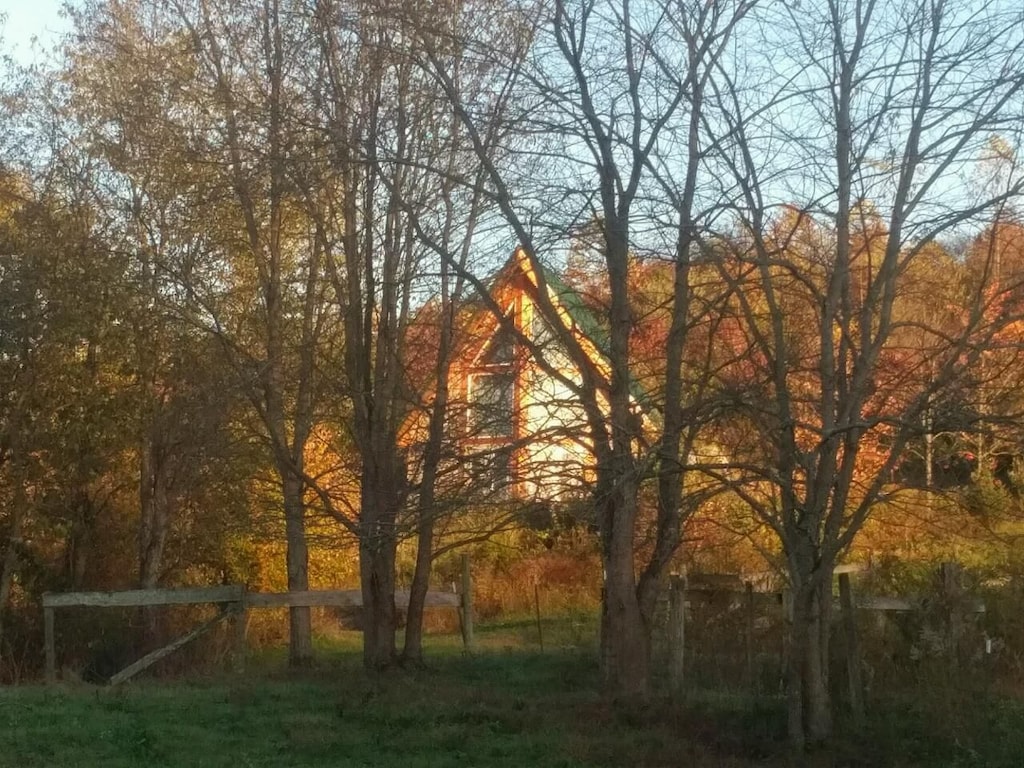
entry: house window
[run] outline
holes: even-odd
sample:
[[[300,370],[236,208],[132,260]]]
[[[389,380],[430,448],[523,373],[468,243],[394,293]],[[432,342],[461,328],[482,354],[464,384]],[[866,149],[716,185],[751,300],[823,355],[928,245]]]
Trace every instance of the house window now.
[[[515,347],[514,334],[506,325],[498,328],[492,339],[484,346],[474,364],[481,366],[507,366],[512,364],[514,360],[514,351]]]
[[[469,409],[468,428],[470,437],[511,437],[513,433],[514,407],[514,375],[510,370],[472,374],[469,379]]]
[[[489,497],[501,499],[506,498],[510,495],[512,489],[513,477],[511,465],[511,455],[508,449],[498,449],[492,452],[471,457],[465,464],[468,484],[475,492],[484,494]]]

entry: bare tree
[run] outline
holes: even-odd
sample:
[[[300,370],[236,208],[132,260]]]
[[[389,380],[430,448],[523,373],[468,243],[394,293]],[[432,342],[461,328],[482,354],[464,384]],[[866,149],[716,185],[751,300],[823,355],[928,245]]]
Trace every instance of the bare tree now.
[[[1020,179],[991,194],[965,195],[957,179],[968,172],[992,132],[1020,137],[1023,80],[1021,12],[993,3],[846,3],[824,0],[790,7],[764,5],[744,35],[746,53],[715,74],[714,100],[720,148],[715,164],[737,191],[733,208],[738,227],[726,237],[731,254],[720,262],[720,276],[735,289],[737,311],[749,349],[747,382],[734,395],[734,414],[747,419],[744,445],[734,445],[731,466],[715,476],[738,492],[780,540],[793,593],[788,678],[789,732],[795,748],[827,738],[832,730],[828,683],[828,644],[833,568],[879,500],[890,490],[887,482],[909,438],[918,433],[926,404],[972,369],[1007,318],[1002,304],[1009,286],[976,285],[955,328],[901,311],[901,294],[936,239],[983,220],[1020,191]],[[910,327],[927,340],[912,365],[899,349],[900,334]]]
[[[416,663],[421,659],[422,612],[433,558],[433,528],[440,513],[436,491],[448,410],[448,370],[454,353],[458,306],[465,281],[450,267],[467,261],[481,206],[481,196],[456,180],[465,172],[456,167],[465,156],[457,124],[436,109],[436,87],[416,68],[408,50],[411,21],[392,18],[384,7],[323,0],[309,20],[316,47],[307,86],[315,124],[315,166],[298,170],[336,301],[339,323],[344,330],[344,376],[335,389],[347,403],[346,432],[357,454],[351,471],[359,478],[358,510],[341,510],[325,493],[319,496],[333,516],[354,533],[359,544],[363,604],[364,664],[377,669],[396,662],[395,559],[399,539],[415,534],[418,550],[403,658]],[[410,325],[425,303],[436,309],[437,358],[430,370],[411,370]],[[401,432],[417,410],[424,425],[422,438],[410,442]],[[445,163],[449,175],[439,183],[426,170]]]
[[[529,8],[509,8],[460,44],[496,59],[504,66],[491,103],[469,102],[454,86],[437,51],[446,32],[430,28],[420,44],[425,66],[433,72],[473,141],[479,162],[486,171],[485,183],[539,278],[538,307],[579,376],[569,377],[549,366],[548,371],[569,389],[585,413],[587,442],[597,464],[593,500],[601,536],[605,577],[602,619],[602,667],[608,691],[615,696],[638,697],[647,693],[651,621],[658,589],[680,544],[682,523],[691,505],[683,497],[684,472],[699,433],[705,377],[682,364],[689,330],[708,306],[692,300],[690,270],[702,251],[699,234],[721,200],[698,195],[699,175],[706,162],[704,99],[710,76],[722,65],[735,27],[751,9],[747,2],[635,4],[628,2],[556,3]],[[600,319],[605,339],[588,339],[603,351],[598,359],[550,298],[544,256],[562,251],[578,226],[596,221],[598,249],[606,272],[608,304]],[[638,253],[667,260],[673,271],[673,290],[664,310],[670,318],[663,386],[642,404],[637,398],[629,340],[636,324],[629,294],[630,262]],[[638,578],[635,567],[640,482],[653,471],[659,480],[655,542]],[[664,415],[660,432],[651,443],[643,428],[642,410],[654,406]],[[481,128],[499,120],[506,157],[498,161]],[[489,37],[497,28],[504,42],[496,46]],[[528,338],[521,341],[535,354],[539,351]]]

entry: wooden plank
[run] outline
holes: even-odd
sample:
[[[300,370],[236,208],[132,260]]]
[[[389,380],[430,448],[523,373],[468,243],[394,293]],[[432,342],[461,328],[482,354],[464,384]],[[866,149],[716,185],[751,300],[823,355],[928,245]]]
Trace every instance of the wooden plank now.
[[[45,675],[47,683],[52,684],[56,682],[56,664],[55,641],[55,612],[53,608],[49,607],[44,607],[44,633],[45,655]]]
[[[791,641],[794,603],[792,590],[787,587],[782,590],[779,601],[781,609],[782,627],[780,649],[780,667],[783,685],[789,678],[791,662]]]
[[[883,611],[910,611],[919,609],[920,605],[916,602],[904,598],[884,596],[862,596],[859,601],[859,607],[870,610]]]
[[[125,607],[244,602],[247,607],[311,607],[318,606],[357,607],[362,605],[361,590],[315,590],[285,593],[248,593],[241,584],[215,587],[147,590],[135,590],[111,592],[48,593],[43,595],[43,608],[84,607]],[[460,607],[459,595],[444,592],[427,592],[425,607]],[[408,590],[398,590],[395,596],[397,607],[408,607],[409,595]]]
[[[244,587],[239,584],[213,587],[139,590],[104,592],[47,593],[43,595],[43,608],[74,607],[128,607],[238,602],[243,599]]]
[[[913,600],[905,598],[884,596],[863,596],[858,603],[859,607],[867,610],[888,611],[912,611],[921,610],[923,605],[921,600]],[[967,610],[976,613],[986,613],[986,608],[983,601],[975,600],[967,606]]]
[[[280,593],[245,593],[245,603],[248,608],[294,607],[340,607],[349,608],[362,606],[362,597],[361,590],[315,590]],[[425,607],[430,608],[443,607],[458,608],[461,604],[459,595],[454,593],[436,592],[428,592],[425,599]],[[409,603],[409,590],[396,590],[395,597],[396,608],[407,608]]]
[[[460,613],[462,621],[462,631],[465,650],[472,651],[475,645],[473,620],[472,582],[470,564],[470,556],[464,553],[461,557],[461,600]]]
[[[687,594],[718,596],[745,596],[746,592],[744,587],[737,588],[731,587],[721,587],[697,584],[691,586],[688,582],[687,590]]]
[[[754,669],[754,652],[753,648],[755,621],[754,592],[752,582],[746,582],[746,590],[744,634],[746,683],[756,693],[756,677]]]
[[[860,573],[867,572],[869,569],[867,565],[861,563],[837,564],[832,572],[836,575],[855,573]]]
[[[535,609],[535,614],[540,652],[544,653],[544,646],[543,633],[539,595],[539,580],[535,579],[534,585]]]
[[[686,577],[687,581],[686,588],[687,592],[699,591],[704,592],[728,592],[745,593],[745,583],[739,574],[733,573],[688,573]]]
[[[684,681],[685,645],[685,596],[687,588],[686,578],[678,574],[672,574],[670,578],[669,591],[669,616],[668,620],[669,664],[669,674],[670,690],[673,695],[682,694]]]
[[[225,610],[220,612],[214,617],[200,625],[185,635],[178,638],[169,644],[146,655],[114,675],[109,679],[108,684],[114,686],[123,683],[203,634],[219,623],[232,615],[231,610]]]
[[[233,646],[231,662],[232,670],[236,673],[244,673],[247,648],[247,639],[248,611],[244,601],[230,605],[231,617],[231,635],[233,639]]]
[[[360,590],[312,590],[278,593],[246,593],[245,600],[248,608],[292,607],[358,607],[362,605],[362,599]]]
[[[861,675],[861,658],[856,623],[855,606],[849,573],[840,573],[838,582],[843,625],[845,634],[845,644],[848,688],[852,713],[857,722],[862,721],[864,716],[864,691]]]

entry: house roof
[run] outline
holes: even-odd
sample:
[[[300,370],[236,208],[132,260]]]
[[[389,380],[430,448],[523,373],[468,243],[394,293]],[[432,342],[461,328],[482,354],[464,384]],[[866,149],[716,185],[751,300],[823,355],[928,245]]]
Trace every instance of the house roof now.
[[[607,330],[599,321],[585,302],[581,294],[564,281],[554,269],[537,259],[548,293],[556,309],[563,311],[575,330],[588,342],[593,351],[601,356],[603,363],[608,364],[609,346],[609,336]],[[535,290],[539,290],[539,285],[531,262],[523,249],[518,246],[509,259],[489,282],[492,291],[503,279],[507,279],[517,272],[523,275]],[[655,409],[648,393],[631,374],[629,385],[631,396],[644,412],[649,414]]]

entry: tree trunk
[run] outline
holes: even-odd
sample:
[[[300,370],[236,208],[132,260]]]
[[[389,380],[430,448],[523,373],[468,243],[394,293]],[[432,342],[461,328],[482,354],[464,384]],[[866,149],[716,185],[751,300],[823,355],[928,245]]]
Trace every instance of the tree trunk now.
[[[406,619],[406,627],[402,658],[403,663],[422,665],[423,661],[422,645],[424,608],[432,567],[435,524],[437,514],[435,489],[448,407],[448,384],[451,338],[451,329],[448,325],[442,332],[437,377],[438,383],[430,419],[427,444],[424,453],[417,514],[417,553]],[[449,314],[446,308],[445,317]]]
[[[639,604],[634,566],[634,526],[636,514],[636,498],[634,484],[625,480],[607,503],[605,515],[603,558],[604,576],[601,629],[601,657],[602,679],[607,694],[616,700],[633,701],[645,699],[648,693],[650,657],[650,638]]]
[[[360,544],[360,567],[363,604],[363,655],[364,667],[369,670],[382,670],[393,665],[396,658],[395,632],[397,625],[397,613],[395,605],[395,535],[382,530],[385,526],[379,526],[377,534],[363,534]]]
[[[433,557],[434,523],[433,514],[421,509],[417,529],[417,553],[408,606],[402,660],[404,664],[422,665],[423,661],[422,639],[423,633],[424,606],[428,589]]]
[[[303,495],[303,482],[289,470],[284,470],[285,474],[282,485],[285,517],[287,550],[286,554],[288,591],[304,591],[309,589],[308,570],[308,551],[305,533],[305,505]],[[311,612],[309,607],[292,607],[290,613],[289,665],[293,667],[307,667],[312,664],[313,656],[311,633]]]
[[[601,636],[601,646],[602,676],[606,692],[615,700],[628,701],[643,700],[648,694],[650,655],[650,639],[645,629],[636,595],[630,566],[630,573],[624,578],[619,565],[606,564],[606,575],[602,609]]]
[[[4,630],[4,619],[12,589],[14,575],[18,562],[18,548],[21,543],[22,522],[24,518],[24,510],[27,502],[25,496],[24,485],[20,478],[15,477],[13,502],[11,510],[12,515],[9,538],[0,563],[0,649],[2,645]]]
[[[363,465],[363,478],[361,490],[359,546],[361,587],[363,604],[362,616],[363,628],[363,655],[364,667],[369,670],[380,670],[393,666],[397,658],[395,634],[397,627],[397,612],[395,604],[396,519],[401,502],[401,490],[397,481],[398,473],[390,471],[385,467],[394,466],[391,462],[366,460]]]
[[[140,515],[138,548],[139,564],[138,584],[140,589],[152,589],[158,586],[168,530],[169,500],[163,480],[161,464],[157,455],[157,445],[151,430],[149,430],[141,447],[139,497],[140,505]],[[159,639],[158,610],[151,606],[143,606],[140,610],[140,618],[142,626],[141,649],[143,653],[156,649]]]
[[[826,576],[812,577],[794,592],[792,620],[790,626],[790,653],[787,674],[788,726],[791,745],[796,752],[802,752],[808,747],[819,746],[828,740],[832,733],[831,704],[828,675],[831,610],[831,568]]]
[[[824,742],[831,736],[832,724],[828,674],[828,666],[831,594],[825,595],[825,584],[811,590],[807,627],[808,640],[805,667],[803,696],[805,713],[805,733],[807,741],[812,746]]]
[[[71,505],[71,520],[65,544],[65,582],[69,591],[78,591],[83,588],[89,560],[89,553],[95,520],[95,511],[92,500],[84,489],[73,490]]]

